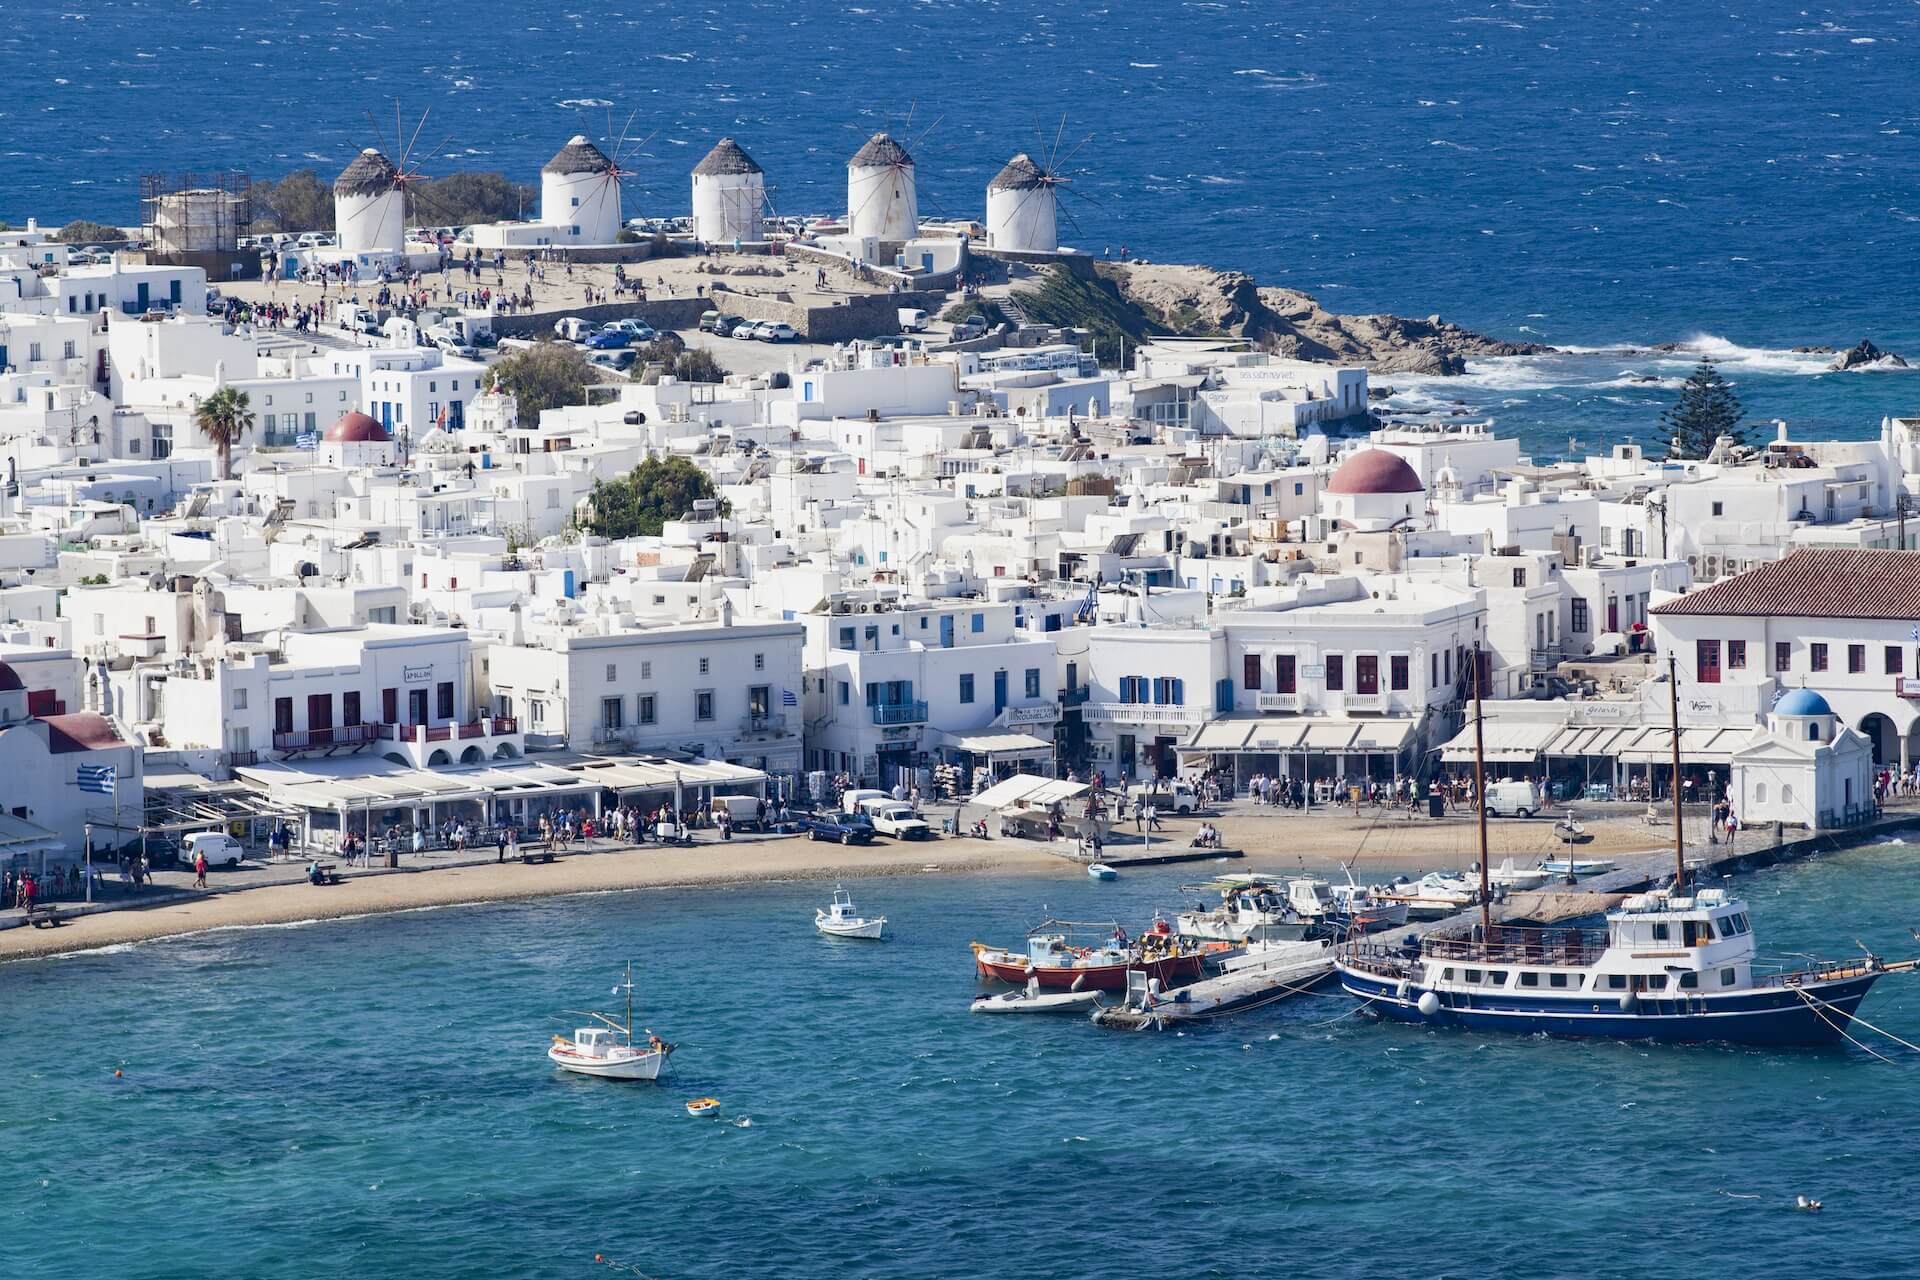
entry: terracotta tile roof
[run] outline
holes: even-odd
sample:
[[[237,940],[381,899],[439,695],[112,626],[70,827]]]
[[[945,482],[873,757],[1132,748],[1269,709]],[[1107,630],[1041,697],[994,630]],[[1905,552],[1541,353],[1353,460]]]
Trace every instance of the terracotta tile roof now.
[[[1685,595],[1651,610],[1658,615],[1715,615],[1920,620],[1920,552],[1817,548],[1802,550]]]
[[[110,721],[95,712],[78,712],[41,718],[49,727],[49,746],[52,754],[61,754],[100,749],[125,745]]]

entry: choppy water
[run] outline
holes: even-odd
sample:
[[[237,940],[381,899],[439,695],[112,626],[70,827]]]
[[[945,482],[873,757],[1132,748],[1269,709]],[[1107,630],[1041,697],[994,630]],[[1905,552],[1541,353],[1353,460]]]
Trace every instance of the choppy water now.
[[[1641,1047],[1434,1033],[1345,1017],[1345,997],[1305,998],[1182,1036],[1102,1032],[1078,1021],[971,1017],[970,939],[1011,940],[1043,911],[1140,922],[1152,907],[1177,905],[1177,871],[1097,885],[1073,878],[938,878],[854,885],[857,901],[894,917],[898,939],[880,946],[825,941],[809,927],[820,884],[614,895],[449,910],[300,928],[229,932],[0,970],[0,1276],[593,1275],[595,1252],[659,1276],[1543,1276],[1911,1274],[1920,1216],[1920,1062],[1877,1063],[1860,1052]],[[1920,855],[1912,845],[1880,844],[1751,876],[1743,883],[1768,950],[1845,952],[1854,936],[1892,955],[1912,952]],[[546,1036],[574,1025],[561,1009],[599,1006],[627,956],[642,966],[648,1022],[684,1046],[657,1087],[567,1077],[544,1062]],[[1892,976],[1871,995],[1865,1016],[1920,1041],[1920,987]],[[726,1119],[693,1120],[681,1104],[709,1092],[723,1099]],[[1800,1192],[1826,1201],[1818,1218],[1789,1209]]]
[[[1502,336],[1589,347],[1698,339],[1721,355],[1756,419],[1784,417],[1813,436],[1870,434],[1884,413],[1920,411],[1920,381],[1883,373],[1822,376],[1786,348],[1871,339],[1920,360],[1920,320],[1906,295],[1920,247],[1920,14],[1904,0],[1717,8],[1604,0],[1338,0],[1302,7],[1256,0],[1060,7],[1037,0],[927,0],[865,4],[756,0],[701,7],[618,0],[574,7],[477,0],[444,9],[365,0],[98,0],[65,5],[9,5],[0,48],[12,73],[0,109],[0,217],[135,219],[138,172],[237,166],[264,177],[311,165],[330,178],[359,147],[395,133],[393,99],[403,100],[405,129],[431,108],[418,145],[429,171],[499,167],[527,180],[573,131],[619,136],[630,111],[644,150],[630,207],[683,213],[687,171],[717,136],[735,134],[764,165],[782,211],[843,208],[845,160],[868,131],[891,126],[913,145],[928,213],[978,217],[986,180],[1014,150],[1066,150],[1093,133],[1073,161],[1070,241],[1240,269],[1318,294],[1331,309],[1444,315]],[[1625,370],[1674,379],[1684,366],[1599,358],[1504,368],[1402,397],[1402,405],[1461,397],[1546,456],[1626,438],[1648,439],[1671,390],[1624,381]]]

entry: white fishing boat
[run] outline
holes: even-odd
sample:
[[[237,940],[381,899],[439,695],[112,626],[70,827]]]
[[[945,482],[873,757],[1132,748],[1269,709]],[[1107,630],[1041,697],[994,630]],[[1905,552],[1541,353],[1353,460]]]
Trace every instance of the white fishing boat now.
[[[1089,877],[1097,881],[1111,881],[1118,878],[1118,873],[1116,869],[1106,864],[1097,862],[1090,864],[1086,867],[1086,872]]]
[[[634,1043],[633,986],[630,963],[624,982],[612,988],[616,995],[624,990],[628,999],[625,1022],[599,1012],[575,1011],[603,1025],[576,1028],[572,1040],[556,1034],[547,1054],[551,1062],[569,1071],[598,1077],[634,1080],[656,1080],[674,1047],[649,1031],[645,1042]]]
[[[971,1012],[985,1014],[1051,1014],[1074,1013],[1098,1007],[1101,1003],[1098,990],[1043,991],[1037,978],[1031,978],[1024,987],[1002,993],[978,995],[972,1002]]]
[[[1206,941],[1241,943],[1254,939],[1301,940],[1319,924],[1319,914],[1303,914],[1273,883],[1223,876],[1222,905],[1210,909],[1203,906],[1176,915],[1176,929],[1181,936]]]
[[[1516,866],[1513,857],[1506,857],[1500,866],[1492,871],[1490,878],[1494,886],[1511,890],[1530,890],[1542,888],[1548,879],[1548,872],[1541,868],[1520,868]]]
[[[1466,877],[1438,872],[1429,872],[1418,881],[1410,882],[1401,877],[1391,884],[1373,889],[1373,896],[1382,901],[1404,904],[1412,920],[1439,919],[1472,905],[1479,900],[1478,890]]]
[[[1578,879],[1606,873],[1615,869],[1617,864],[1612,860],[1600,858],[1590,859],[1575,859],[1564,857],[1553,859],[1545,859],[1539,865],[1539,871],[1544,875],[1562,877],[1571,874]]]
[[[842,888],[836,887],[832,903],[828,908],[816,910],[816,929],[829,936],[853,939],[878,940],[884,937],[887,921],[884,915],[870,918],[859,915],[848,893]]]
[[[1592,836],[1570,811],[1567,816],[1555,822],[1553,832],[1555,839],[1566,844],[1586,843],[1591,841]]]

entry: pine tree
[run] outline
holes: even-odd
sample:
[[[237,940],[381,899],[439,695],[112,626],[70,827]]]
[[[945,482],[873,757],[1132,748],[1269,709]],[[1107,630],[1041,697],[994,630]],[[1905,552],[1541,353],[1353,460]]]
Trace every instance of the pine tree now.
[[[1721,436],[1731,437],[1736,444],[1745,444],[1745,432],[1740,424],[1744,409],[1729,383],[1720,375],[1711,361],[1703,360],[1688,378],[1676,403],[1660,415],[1670,434],[1668,457],[1674,459],[1702,459],[1708,456]]]

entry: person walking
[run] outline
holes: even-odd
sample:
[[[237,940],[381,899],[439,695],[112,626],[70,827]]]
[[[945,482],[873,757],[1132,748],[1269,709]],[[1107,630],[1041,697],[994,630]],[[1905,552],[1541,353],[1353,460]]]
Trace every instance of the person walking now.
[[[206,875],[208,865],[204,850],[196,851],[194,865],[196,876],[194,887],[202,889],[207,888]]]
[[[507,828],[503,825],[496,830],[496,839],[497,863],[504,863],[508,841]]]

